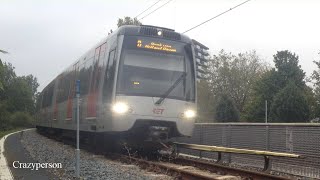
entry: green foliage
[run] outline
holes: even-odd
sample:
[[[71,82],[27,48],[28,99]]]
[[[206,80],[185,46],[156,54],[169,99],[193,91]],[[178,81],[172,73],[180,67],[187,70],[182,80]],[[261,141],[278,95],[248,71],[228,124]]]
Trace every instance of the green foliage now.
[[[3,64],[4,68],[3,77],[0,78],[3,80],[3,84],[4,88],[5,88],[10,85],[17,76],[16,75],[14,71],[15,68],[13,67],[11,63],[5,63]]]
[[[244,119],[247,121],[252,122],[264,122],[265,120],[265,102],[267,99],[268,105],[272,104],[274,95],[278,92],[280,88],[277,83],[278,79],[278,77],[277,73],[275,69],[271,69],[271,70],[264,73],[259,81],[256,82],[252,88],[254,93],[252,94],[252,98],[250,102],[247,105],[246,103]],[[268,114],[270,113],[270,109],[268,109]]]
[[[14,127],[30,127],[34,124],[34,120],[32,116],[27,112],[16,112],[12,114],[10,118],[10,124]]]
[[[238,122],[240,118],[239,112],[231,98],[227,95],[223,94],[224,95],[221,95],[215,108],[215,113],[214,117],[216,121],[221,122]]]
[[[7,130],[11,128],[10,122],[9,121],[10,117],[10,113],[7,111],[7,107],[5,102],[4,101],[0,101],[0,131],[3,130]]]
[[[310,111],[309,106],[303,91],[292,81],[291,80],[288,84],[275,95],[274,100],[271,106],[271,116],[273,120],[273,122],[307,122],[307,121],[309,117],[309,113]]]
[[[5,130],[1,130],[0,128],[0,139],[6,135],[11,133],[19,131],[25,129],[23,128],[12,128],[14,129]]]
[[[124,25],[142,25],[142,24],[137,18],[133,18],[133,20],[131,17],[125,16],[127,17],[122,18],[124,19],[120,18],[118,19],[117,26],[120,27]]]
[[[229,95],[234,101],[236,106],[241,113],[243,110],[245,105],[251,96],[252,92],[252,86],[266,70],[266,65],[258,56],[255,51],[243,53],[240,53],[236,55],[230,54],[232,53],[227,53],[221,50],[218,55],[213,56],[213,58],[209,65],[209,69],[210,73],[209,77],[209,81],[211,85],[212,91],[217,100],[220,97],[221,93]]]
[[[315,99],[313,111],[313,117],[320,117],[320,57],[319,60],[314,62],[317,66],[317,70],[314,70],[312,74],[311,79],[313,80],[314,92],[314,99]],[[319,54],[320,56],[320,51]]]
[[[253,92],[253,86],[260,78],[263,74],[268,68],[265,62],[261,60],[255,51],[236,54],[228,53],[222,50],[218,53],[220,54],[215,55],[210,59],[209,63],[208,72],[209,70],[208,80],[203,80],[198,83],[198,109],[199,121],[204,122],[212,122],[215,112],[215,108],[217,104],[218,100],[224,94],[230,97],[234,103],[237,109],[242,113],[244,112],[244,108],[247,103],[251,101],[251,99]]]
[[[4,66],[0,58],[0,91],[1,93],[4,89],[4,84],[3,86],[4,82],[4,78],[3,80],[4,74]]]
[[[8,110],[11,112],[20,111],[26,111],[32,113],[34,113],[34,102],[32,92],[32,88],[29,86],[27,81],[20,77],[16,77],[11,84],[7,87],[6,96],[9,97],[7,101],[9,106]]]
[[[30,126],[33,120],[32,116],[35,112],[35,101],[37,94],[37,89],[39,85],[36,78],[31,75],[18,77],[15,73],[14,68],[11,63],[3,63],[0,60],[0,115],[0,130],[6,130],[20,126]]]
[[[197,97],[198,103],[197,118],[197,122],[213,122],[213,114],[214,116],[212,105],[213,99],[213,95],[210,90],[208,81],[204,80],[202,80],[197,83]]]
[[[312,94],[310,94],[310,90],[306,85],[304,78],[305,78],[305,74],[301,68],[299,64],[299,59],[297,55],[286,50],[287,51],[278,51],[274,58],[275,68],[265,73],[259,81],[257,81],[253,87],[254,92],[253,97],[249,104],[245,108],[246,115],[245,116],[248,121],[257,122],[263,122],[265,117],[265,102],[267,99],[269,107],[268,112],[271,116],[272,120],[279,122],[288,122],[307,121],[310,115],[310,109],[312,102]],[[307,106],[299,108],[306,110],[301,115],[296,117],[297,118],[286,117],[290,108],[296,108],[294,110],[298,111],[299,107],[296,106],[295,102],[303,103],[299,106]],[[286,94],[289,87],[294,88],[290,93]],[[295,96],[298,91],[300,94],[299,96]],[[288,102],[293,103],[289,106]],[[285,94],[291,97],[284,96]],[[291,118],[292,120],[287,119]]]
[[[277,68],[278,76],[278,80],[279,80],[278,84],[280,88],[284,88],[287,84],[288,82],[293,81],[295,85],[299,86],[300,87],[304,87],[305,85],[305,80],[304,82],[305,74],[299,64],[299,57],[294,53],[292,53],[287,50],[283,51],[278,51],[276,55],[273,56],[274,58],[275,67]]]

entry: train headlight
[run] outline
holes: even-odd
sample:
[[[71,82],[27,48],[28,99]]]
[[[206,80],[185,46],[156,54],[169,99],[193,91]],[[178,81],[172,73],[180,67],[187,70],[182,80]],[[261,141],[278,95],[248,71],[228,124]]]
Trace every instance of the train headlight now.
[[[196,116],[196,112],[193,110],[186,110],[184,113],[184,117],[189,118],[194,118]]]
[[[118,114],[123,114],[127,112],[128,112],[129,108],[129,107],[126,103],[120,102],[115,103],[112,107],[112,111]]]

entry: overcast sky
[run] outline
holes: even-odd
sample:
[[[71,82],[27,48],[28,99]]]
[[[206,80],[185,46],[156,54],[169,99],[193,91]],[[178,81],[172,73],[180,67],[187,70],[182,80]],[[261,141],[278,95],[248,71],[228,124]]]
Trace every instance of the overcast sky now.
[[[110,29],[116,29],[117,19],[126,16],[134,17],[158,0],[90,0],[85,1],[77,0],[72,1],[62,0],[47,1],[39,0],[0,0],[0,48],[11,53],[6,55],[0,54],[1,59],[14,65],[18,75],[33,74],[38,78],[41,90],[64,69],[94,45],[107,35]],[[197,40],[208,46],[213,55],[222,49],[236,53],[254,50],[265,60],[272,65],[272,55],[278,51],[287,49],[299,55],[303,70],[309,75],[317,67],[311,62],[320,59],[320,19],[320,0],[252,0],[246,4],[187,33],[189,37]],[[157,11],[141,20],[145,24],[166,27],[174,29],[178,32],[182,32],[244,1],[240,0],[173,0]],[[148,12],[138,17],[139,19],[169,0],[162,0]]]

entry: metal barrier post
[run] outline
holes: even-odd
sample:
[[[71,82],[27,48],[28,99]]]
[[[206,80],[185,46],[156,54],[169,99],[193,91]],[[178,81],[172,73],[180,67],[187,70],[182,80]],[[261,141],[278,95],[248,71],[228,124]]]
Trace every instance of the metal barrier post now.
[[[227,141],[227,147],[231,147],[231,143],[232,139],[231,140],[232,136],[231,138],[232,135],[231,133],[232,131],[232,126],[230,125],[228,125]],[[231,153],[228,153],[228,163],[231,164]]]
[[[271,160],[269,156],[264,156],[264,166],[263,171],[268,172],[270,171],[272,167]]]
[[[76,177],[79,178],[80,176],[80,157],[79,140],[79,108],[80,102],[79,104],[80,94],[80,80],[77,80],[76,83],[76,91],[77,107],[77,116],[76,114],[77,120],[77,141],[76,158]]]
[[[270,149],[269,146],[269,140],[270,142],[269,138],[270,140],[269,133],[269,127],[270,126],[266,125],[266,150],[268,151]]]
[[[200,135],[200,143],[198,144],[203,144],[203,128],[202,130],[203,126],[201,124],[200,128],[201,126],[200,130],[201,128],[200,132],[199,137]],[[202,158],[202,151],[199,152],[199,157]]]

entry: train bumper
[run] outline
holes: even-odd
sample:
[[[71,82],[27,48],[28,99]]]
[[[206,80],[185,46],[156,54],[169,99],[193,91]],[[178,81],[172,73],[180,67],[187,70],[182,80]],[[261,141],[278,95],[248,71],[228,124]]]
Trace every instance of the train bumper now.
[[[139,133],[142,132],[149,132],[150,136],[152,136],[158,134],[161,136],[165,136],[162,134],[166,133],[168,138],[182,136],[191,136],[193,131],[194,121],[192,121],[188,119],[170,118],[158,117],[148,116],[130,115],[127,115],[123,116],[113,117],[112,129],[119,132],[126,131]]]

